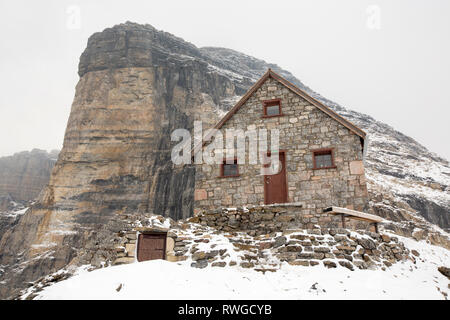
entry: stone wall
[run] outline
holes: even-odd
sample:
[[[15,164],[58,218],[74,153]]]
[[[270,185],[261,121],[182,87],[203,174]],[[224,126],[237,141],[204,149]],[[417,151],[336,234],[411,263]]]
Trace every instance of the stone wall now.
[[[409,251],[396,237],[362,230],[355,232],[338,226],[338,219],[324,220],[317,216],[319,223],[305,229],[308,224],[298,225],[286,217],[293,216],[299,206],[266,206],[251,208],[246,212],[237,209],[229,211],[225,210],[218,213],[199,215],[186,221],[170,222],[170,227],[162,227],[165,219],[159,216],[144,220],[131,230],[120,232],[123,240],[116,248],[117,257],[113,264],[136,263],[136,241],[139,233],[167,232],[166,249],[166,260],[174,262],[184,261],[195,268],[235,266],[245,268],[252,268],[259,272],[275,271],[285,262],[294,266],[311,266],[322,265],[329,268],[368,269],[389,267],[398,261],[409,259],[414,260],[418,253]],[[244,217],[247,216],[255,217],[251,222]],[[222,221],[226,214],[228,223]],[[229,221],[234,221],[234,227],[230,226]],[[272,213],[272,219],[268,219]],[[327,218],[326,214],[321,218]]]
[[[342,227],[342,220],[341,216],[331,215],[323,212],[319,213],[303,208],[301,204],[290,203],[288,204],[251,206],[247,207],[227,208],[212,210],[204,210],[197,213],[195,217],[189,218],[188,221],[215,228],[221,231],[232,232],[246,232],[252,236],[286,231],[292,229],[313,229],[318,227],[325,228],[338,228]],[[345,221],[346,228],[365,231],[374,230],[373,225],[367,222],[352,219],[347,217]]]
[[[320,213],[324,207],[337,206],[362,211],[367,209],[368,196],[362,160],[362,150],[360,138],[345,127],[270,77],[221,128],[223,135],[228,128],[247,130],[270,129],[280,129],[280,149],[286,150],[286,166],[288,190],[288,202],[298,202],[303,204],[304,212],[311,214]],[[264,180],[260,173],[261,163],[250,165],[246,159],[246,164],[239,165],[239,177],[220,178],[220,165],[202,164],[197,166],[196,175],[194,212],[198,212],[202,209],[209,209],[245,205],[264,205]],[[335,168],[313,170],[313,151],[322,148],[333,148]],[[281,117],[262,118],[262,101],[271,99],[281,99],[282,113]]]
[[[318,228],[306,230],[297,229],[271,235],[262,235],[251,238],[245,238],[237,236],[230,236],[230,241],[233,245],[233,250],[216,248],[213,243],[210,249],[198,249],[198,243],[212,243],[211,237],[202,237],[186,242],[186,258],[191,260],[191,266],[196,268],[233,266],[237,265],[243,268],[253,268],[257,271],[265,272],[269,271],[274,272],[285,262],[294,266],[312,266],[322,265],[328,268],[344,267],[351,270],[360,269],[373,269],[390,267],[397,262],[409,259],[415,262],[415,258],[398,238],[371,232],[361,233],[350,232],[349,230],[340,228],[334,229],[325,229]],[[413,251],[413,255],[419,256],[419,252]],[[229,258],[235,256],[235,260]]]

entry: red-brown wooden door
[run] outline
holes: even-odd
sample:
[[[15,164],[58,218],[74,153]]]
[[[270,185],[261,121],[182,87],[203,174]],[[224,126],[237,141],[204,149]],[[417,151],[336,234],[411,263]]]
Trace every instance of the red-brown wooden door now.
[[[159,234],[140,234],[138,240],[137,260],[142,261],[158,259],[165,259],[166,234],[163,233]]]
[[[285,157],[285,153],[280,151],[279,156],[279,165],[281,166],[277,174],[271,175],[264,175],[264,180],[265,204],[282,203],[287,203],[287,187],[286,178]]]

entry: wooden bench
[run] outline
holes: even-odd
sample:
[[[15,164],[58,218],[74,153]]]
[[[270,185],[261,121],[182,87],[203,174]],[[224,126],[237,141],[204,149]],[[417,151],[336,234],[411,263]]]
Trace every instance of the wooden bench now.
[[[341,215],[342,219],[342,227],[344,228],[346,227],[345,222],[345,218],[348,217],[352,219],[364,221],[368,222],[374,226],[376,234],[377,232],[378,234],[378,223],[382,222],[383,218],[380,217],[375,215],[370,214],[345,208],[332,206],[324,209],[323,212],[328,214],[337,215]]]

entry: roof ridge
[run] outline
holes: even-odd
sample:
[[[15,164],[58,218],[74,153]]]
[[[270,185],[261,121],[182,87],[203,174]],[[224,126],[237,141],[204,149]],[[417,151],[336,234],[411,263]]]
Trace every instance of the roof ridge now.
[[[364,139],[366,135],[366,132],[347,119],[340,115],[329,107],[315,98],[311,95],[294,84],[273,71],[269,68],[269,72],[276,77],[280,79],[275,79],[283,84],[288,87],[293,87],[289,88],[303,98],[307,100],[312,100],[311,103],[326,113],[334,118],[334,116],[339,119],[334,119],[340,122],[339,120],[346,122],[349,125],[353,127],[352,129],[343,123],[342,124],[359,136]],[[326,110],[322,110],[323,107]],[[302,96],[305,95],[306,97]]]
[[[220,129],[240,108],[261,85],[270,77],[277,81],[299,96],[308,101],[315,106],[358,136],[364,140],[366,136],[366,132],[361,129],[350,121],[337,113],[329,107],[313,97],[309,94],[275,72],[270,68],[264,73],[264,74],[241,98],[228,112],[212,129]],[[211,137],[207,135],[204,140],[193,147],[192,154],[196,154],[198,147],[202,148]]]

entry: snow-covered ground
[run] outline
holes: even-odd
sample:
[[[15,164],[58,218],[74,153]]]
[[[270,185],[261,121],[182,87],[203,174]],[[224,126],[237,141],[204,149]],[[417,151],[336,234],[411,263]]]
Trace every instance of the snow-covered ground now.
[[[86,267],[78,269],[75,276],[45,288],[35,299],[444,299],[449,292],[449,280],[437,271],[438,266],[450,266],[450,251],[445,249],[407,238],[399,237],[409,249],[416,249],[420,255],[415,264],[410,261],[396,264],[385,270],[359,270],[351,271],[345,268],[327,269],[322,266],[308,267],[284,265],[277,271],[263,273],[238,267],[208,267],[202,270],[190,267],[190,261],[176,263],[158,260],[105,268],[89,272]],[[149,290],[149,288],[158,288],[158,290]]]

